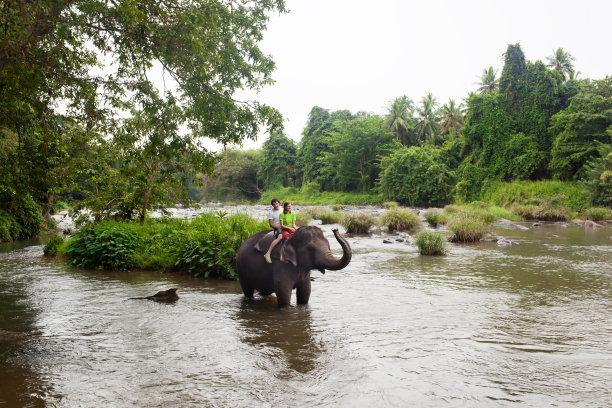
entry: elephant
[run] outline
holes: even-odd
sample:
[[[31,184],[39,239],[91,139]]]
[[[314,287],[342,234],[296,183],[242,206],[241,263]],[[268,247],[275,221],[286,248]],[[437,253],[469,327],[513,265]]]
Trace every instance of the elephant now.
[[[236,264],[242,290],[246,298],[252,298],[255,290],[265,296],[275,293],[279,308],[289,307],[292,290],[296,288],[297,304],[304,305],[308,303],[311,291],[311,282],[310,271],[317,268],[322,274],[327,270],[341,270],[349,264],[352,256],[351,248],[344,238],[340,235],[337,229],[332,230],[336,239],[340,244],[343,250],[343,256],[338,259],[333,257],[328,241],[319,227],[313,226],[306,226],[298,229],[281,249],[281,259],[273,258],[271,264],[267,263],[262,253],[255,249],[255,244],[270,231],[263,231],[256,233],[243,242],[238,252]]]

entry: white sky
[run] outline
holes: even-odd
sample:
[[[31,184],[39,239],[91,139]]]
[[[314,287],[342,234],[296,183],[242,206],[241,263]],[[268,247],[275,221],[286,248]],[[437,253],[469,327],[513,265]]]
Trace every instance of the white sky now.
[[[612,74],[611,30],[612,0],[516,0],[512,1],[482,0],[438,0],[420,1],[380,0],[285,0],[290,13],[272,16],[260,48],[264,53],[272,55],[277,67],[273,75],[276,83],[253,97],[278,109],[285,118],[285,134],[299,142],[310,109],[316,105],[332,110],[344,109],[384,114],[389,101],[404,94],[417,103],[430,91],[442,106],[450,98],[460,101],[477,88],[476,82],[484,69],[493,66],[501,74],[504,53],[508,44],[520,43],[527,60],[544,62],[560,46],[575,57],[574,68],[581,72],[579,78],[599,79]],[[246,141],[242,148],[259,148],[268,136],[262,133],[256,142]]]

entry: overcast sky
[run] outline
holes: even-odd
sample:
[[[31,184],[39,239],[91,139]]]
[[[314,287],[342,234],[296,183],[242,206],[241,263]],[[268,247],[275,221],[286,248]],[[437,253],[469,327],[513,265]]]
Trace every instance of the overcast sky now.
[[[574,68],[581,72],[579,78],[599,79],[612,74],[611,30],[612,0],[563,1],[531,0],[498,1],[494,0],[431,0],[427,1],[373,0],[285,0],[290,13],[272,16],[260,48],[274,58],[277,68],[273,75],[276,82],[254,97],[278,109],[285,118],[285,134],[298,142],[309,112],[314,105],[333,110],[344,109],[384,114],[389,101],[404,94],[417,102],[430,91],[442,106],[450,98],[460,101],[477,88],[476,82],[484,69],[492,65],[501,74],[504,53],[508,44],[520,43],[528,61],[544,61],[560,46],[575,57]],[[245,141],[243,148],[260,148],[268,135],[260,135],[257,142]]]

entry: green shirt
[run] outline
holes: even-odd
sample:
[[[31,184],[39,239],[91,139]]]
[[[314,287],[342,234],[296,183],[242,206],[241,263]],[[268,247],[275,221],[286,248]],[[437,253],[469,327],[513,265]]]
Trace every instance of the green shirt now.
[[[291,226],[294,224],[292,223],[296,221],[296,214],[292,212],[293,213],[286,213],[288,214],[282,213],[280,214],[279,218],[282,222],[283,227],[284,226]]]

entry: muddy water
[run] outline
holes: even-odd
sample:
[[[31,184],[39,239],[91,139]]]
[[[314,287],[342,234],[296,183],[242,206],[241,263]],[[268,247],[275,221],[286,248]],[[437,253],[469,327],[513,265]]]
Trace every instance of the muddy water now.
[[[413,243],[382,244],[384,233],[347,237],[355,255],[345,270],[315,275],[310,305],[277,311],[274,297],[244,300],[238,282],[206,281],[185,276],[151,273],[114,273],[78,270],[42,257],[42,245],[37,242],[0,246],[0,404],[8,407],[189,406],[233,407],[254,406],[369,407],[373,406],[488,407],[524,406],[597,407],[612,405],[612,227],[596,230],[550,225],[534,228],[528,230],[499,226],[495,232],[520,244],[503,248],[492,242],[451,246],[448,257],[420,257]],[[176,286],[182,298],[172,305],[126,298],[147,295]],[[341,251],[328,226],[323,227],[336,255]]]

